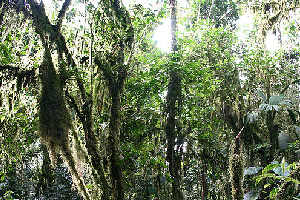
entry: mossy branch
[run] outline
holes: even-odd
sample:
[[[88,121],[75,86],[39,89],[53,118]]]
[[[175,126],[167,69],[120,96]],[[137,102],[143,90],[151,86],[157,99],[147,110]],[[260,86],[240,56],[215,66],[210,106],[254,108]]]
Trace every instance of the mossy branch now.
[[[67,89],[65,92],[65,96],[68,98],[67,102],[71,108],[73,108],[75,110],[76,114],[82,122],[84,120],[83,116],[73,96],[71,96],[71,95],[68,91]]]
[[[70,67],[75,68],[76,76],[76,81],[80,91],[83,101],[86,102],[87,100],[87,93],[82,80],[79,76],[78,73],[75,62],[72,56],[67,47],[65,39],[57,25],[52,25],[49,20],[44,11],[43,12],[44,9],[42,5],[38,5],[37,3],[33,1],[29,1],[30,6],[31,4],[32,10],[32,17],[33,19],[35,24],[36,30],[39,34],[45,35],[49,35],[49,40],[50,44],[55,43],[57,46],[60,53],[62,53],[62,52],[66,55],[67,65]],[[57,18],[62,20],[68,7],[71,2],[70,0],[66,0],[66,1],[63,6],[61,11],[58,16],[59,17]]]
[[[105,79],[108,83],[110,85],[114,84],[114,80],[112,70],[106,65],[102,64],[98,57],[95,57],[94,61],[95,63],[99,68],[102,72]]]
[[[0,27],[2,25],[5,12],[7,11],[7,3],[2,1],[2,0],[0,2],[0,8],[2,8],[0,14]]]
[[[0,65],[0,72],[2,72],[2,77],[0,77],[0,86],[1,88],[1,84],[2,78],[5,78],[7,80],[17,79],[17,88],[18,92],[20,90],[22,86],[25,87],[29,85],[35,85],[37,82],[37,78],[35,75],[35,71],[34,69],[26,70],[21,70],[20,68],[11,66],[9,65]],[[4,73],[7,72],[6,74]]]
[[[281,94],[284,94],[291,85],[296,84],[300,84],[300,79],[297,79],[295,80],[291,83],[286,86],[281,92]]]

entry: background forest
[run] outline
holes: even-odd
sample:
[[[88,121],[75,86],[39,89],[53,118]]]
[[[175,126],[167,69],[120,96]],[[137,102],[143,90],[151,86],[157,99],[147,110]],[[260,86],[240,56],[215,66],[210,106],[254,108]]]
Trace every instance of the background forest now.
[[[300,4],[299,0],[152,0],[145,1],[121,0],[59,0],[0,0],[0,200],[18,199],[85,200],[239,200],[273,199],[286,200],[300,199]]]

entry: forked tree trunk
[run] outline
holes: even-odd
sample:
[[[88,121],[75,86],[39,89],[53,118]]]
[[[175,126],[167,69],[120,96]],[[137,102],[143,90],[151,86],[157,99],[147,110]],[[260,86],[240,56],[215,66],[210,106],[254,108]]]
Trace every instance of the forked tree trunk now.
[[[62,8],[59,13],[58,17],[58,21],[56,25],[51,24],[45,12],[43,5],[40,5],[34,1],[28,1],[32,13],[30,16],[34,22],[33,24],[36,29],[36,33],[44,32],[45,34],[50,36],[51,43],[56,43],[58,51],[61,55],[57,56],[63,58],[63,53],[65,56],[67,65],[71,67],[72,65],[75,69],[75,62],[72,57],[72,56],[67,47],[65,39],[60,30],[63,19],[66,12],[71,2],[70,0],[65,0]],[[72,96],[66,92],[69,99],[68,103],[75,111],[83,125],[85,133],[86,144],[86,148],[88,153],[91,157],[92,166],[96,171],[98,176],[95,176],[95,181],[100,184],[104,194],[105,194],[103,198],[104,200],[108,199],[109,188],[106,180],[100,160],[101,158],[97,151],[95,135],[92,124],[92,119],[91,117],[92,113],[91,109],[85,110],[81,113],[78,105]],[[86,103],[88,99],[87,99],[86,95],[87,93],[84,87],[83,82],[77,75],[76,81],[82,97],[82,101]],[[29,16],[26,9],[21,9],[25,16]],[[17,6],[16,9],[20,9]],[[107,196],[107,198],[104,197]]]

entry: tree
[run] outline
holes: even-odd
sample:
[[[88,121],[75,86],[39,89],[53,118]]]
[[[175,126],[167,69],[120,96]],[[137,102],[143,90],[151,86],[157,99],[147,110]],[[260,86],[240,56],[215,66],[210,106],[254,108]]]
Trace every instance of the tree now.
[[[181,79],[179,71],[177,52],[178,51],[176,35],[177,26],[177,22],[176,9],[177,1],[175,0],[170,1],[171,11],[171,49],[173,56],[172,60],[171,60],[174,64],[170,66],[171,68],[169,74],[170,77],[169,80],[168,90],[166,98],[166,117],[167,115],[166,124],[166,128],[167,148],[167,154],[166,159],[169,164],[169,171],[171,176],[173,180],[172,185],[172,195],[173,199],[179,200],[183,199],[183,195],[180,188],[181,182],[181,177],[180,173],[181,169],[181,158],[180,151],[175,150],[175,141],[178,141],[177,145],[179,146],[182,145],[179,141],[182,140],[180,131],[180,110],[182,98],[181,93]]]

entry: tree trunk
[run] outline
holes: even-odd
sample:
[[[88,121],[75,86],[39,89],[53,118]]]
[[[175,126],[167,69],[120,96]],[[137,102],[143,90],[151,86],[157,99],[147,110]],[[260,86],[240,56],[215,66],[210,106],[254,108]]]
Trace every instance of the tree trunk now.
[[[244,199],[243,186],[243,169],[244,171],[243,164],[243,159],[241,142],[239,137],[236,137],[233,142],[231,148],[231,153],[229,161],[229,167],[231,183],[232,193],[232,199],[235,200],[242,200]]]
[[[273,161],[275,156],[276,150],[278,147],[278,141],[279,129],[278,125],[274,124],[275,115],[276,115],[275,111],[268,111],[267,114],[266,122],[269,134],[269,142],[271,146],[269,151],[270,153],[268,159],[268,164],[269,164]]]
[[[43,157],[42,167],[41,171],[38,175],[39,178],[38,181],[37,185],[35,189],[36,196],[35,196],[38,200],[41,196],[41,194],[43,194],[46,190],[49,186],[50,187],[54,180],[53,171],[53,170],[51,167],[51,163],[48,151],[46,145],[42,144],[41,145],[41,149]]]
[[[179,107],[181,95],[181,79],[175,64],[170,71],[170,75],[168,89],[166,106],[167,108],[166,112],[167,116],[166,125],[166,129],[165,129],[167,140],[167,158],[166,158],[169,163],[169,170],[172,180],[173,178],[172,187],[172,198],[175,200],[183,200],[183,195],[180,188],[181,180],[180,172],[181,166],[181,157],[179,151],[174,149],[175,145],[175,140],[178,135],[179,128],[177,120],[179,119]],[[172,52],[176,53],[177,49],[176,32],[177,21],[176,20],[176,4],[177,4],[176,0],[170,0],[171,8],[171,22]],[[176,64],[177,58],[173,58],[174,63]]]
[[[207,190],[206,175],[206,165],[204,162],[202,168],[203,166],[203,168],[201,176],[202,188],[201,196],[201,200],[206,200],[207,195],[208,191]]]
[[[109,149],[110,169],[110,173],[112,185],[112,194],[113,200],[123,200],[124,198],[124,194],[122,182],[122,173],[120,163],[121,165],[120,154],[120,149],[119,151],[120,143],[119,139],[120,137],[120,102],[121,104],[120,95],[120,90],[116,84],[111,91],[111,97],[112,103],[111,108],[111,112],[109,128],[110,128],[108,140]]]
[[[118,68],[118,71],[113,72],[111,67],[102,64],[98,58],[95,58],[95,62],[102,71],[105,79],[107,83],[111,100],[111,105],[109,127],[108,145],[107,148],[108,158],[110,166],[110,178],[112,186],[112,200],[124,200],[124,193],[123,189],[122,178],[120,146],[120,134],[121,118],[120,114],[121,108],[121,95],[123,91],[124,86],[127,73],[125,66],[121,64]],[[122,60],[119,61],[119,63],[122,63],[124,57],[122,56]],[[122,52],[119,53],[122,54]]]
[[[85,145],[89,155],[91,156],[91,160],[93,168],[95,169],[97,174],[95,178],[96,183],[100,185],[103,193],[102,192],[101,200],[109,200],[111,188],[109,186],[106,180],[106,179],[101,161],[101,158],[97,150],[95,134],[92,128],[91,113],[88,115],[86,115],[86,119],[83,123],[83,126],[85,134],[86,145]]]

